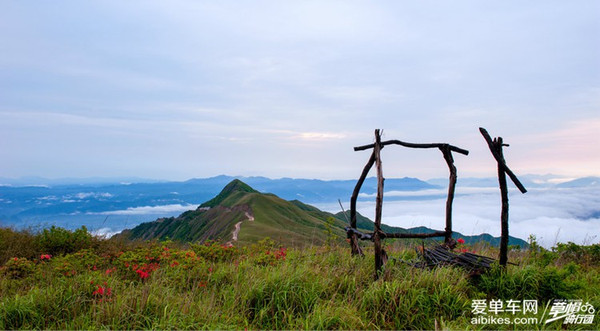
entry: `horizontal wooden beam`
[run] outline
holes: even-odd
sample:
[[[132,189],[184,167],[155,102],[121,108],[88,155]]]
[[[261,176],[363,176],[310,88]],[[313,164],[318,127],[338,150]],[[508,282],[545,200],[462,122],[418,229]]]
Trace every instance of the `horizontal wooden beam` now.
[[[469,151],[452,145],[441,143],[437,143],[421,144],[404,142],[399,140],[389,140],[387,141],[381,142],[381,146],[391,145],[396,144],[394,145],[399,145],[410,148],[445,148],[445,146],[449,146],[450,150],[461,154],[468,155]],[[375,144],[366,145],[354,147],[354,151],[359,151],[374,148]]]
[[[357,230],[357,229],[349,227],[346,227],[345,229],[349,237],[354,234],[355,236],[356,234],[357,239],[364,240],[372,240],[372,234],[366,234]]]
[[[443,231],[434,231],[436,232],[428,233],[383,233],[382,236],[384,238],[424,238],[441,237],[445,237],[447,232]]]
[[[443,237],[447,236],[445,231],[436,231],[431,233],[389,233],[381,232],[380,234],[381,238],[422,238]],[[354,234],[356,235],[358,239],[363,240],[373,240],[373,233],[364,233],[356,229],[350,227],[346,227],[345,229],[349,235]]]

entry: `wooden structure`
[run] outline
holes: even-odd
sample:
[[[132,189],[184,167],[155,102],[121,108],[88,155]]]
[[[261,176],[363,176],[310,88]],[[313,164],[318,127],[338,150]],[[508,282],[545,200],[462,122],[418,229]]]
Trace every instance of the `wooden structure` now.
[[[409,143],[397,140],[381,141],[381,134],[378,128],[375,132],[375,143],[354,148],[355,151],[374,149],[358,180],[351,197],[350,210],[350,226],[346,228],[347,233],[350,240],[351,250],[353,255],[364,255],[358,243],[358,239],[365,240],[371,240],[374,242],[375,254],[375,279],[378,279],[381,270],[387,259],[387,255],[382,247],[381,240],[387,238],[416,238],[445,237],[445,242],[450,243],[452,234],[452,207],[457,177],[457,170],[454,163],[452,152],[456,152],[464,155],[468,155],[468,151],[452,145],[442,143],[426,144],[421,144]],[[382,172],[381,149],[388,145],[398,145],[410,148],[436,148],[441,151],[449,169],[450,174],[449,179],[448,195],[446,205],[446,226],[444,231],[436,231],[432,233],[384,233],[381,229],[382,206],[383,200],[384,177]],[[376,205],[374,227],[373,233],[367,234],[359,232],[356,228],[356,203],[360,189],[373,165],[375,165],[377,172],[377,186]]]
[[[501,239],[500,244],[499,265],[506,266],[508,259],[507,255],[508,251],[509,227],[508,222],[509,210],[508,193],[506,175],[508,175],[512,181],[523,194],[528,192],[512,171],[507,167],[503,154],[503,147],[508,147],[509,145],[503,143],[502,137],[499,137],[492,139],[486,129],[480,127],[479,129],[484,138],[487,143],[490,150],[498,165],[498,176],[502,202],[501,221]]]

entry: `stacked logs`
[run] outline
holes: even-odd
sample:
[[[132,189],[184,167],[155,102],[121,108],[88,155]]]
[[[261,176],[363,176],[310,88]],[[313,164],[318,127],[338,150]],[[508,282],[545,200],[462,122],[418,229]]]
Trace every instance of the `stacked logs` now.
[[[403,261],[417,268],[430,268],[440,266],[452,265],[462,267],[472,274],[481,274],[490,269],[493,263],[498,262],[495,259],[480,255],[468,252],[460,253],[459,254],[452,252],[448,246],[444,245],[437,245],[432,247],[417,249],[417,253],[422,257],[422,260],[415,263]]]

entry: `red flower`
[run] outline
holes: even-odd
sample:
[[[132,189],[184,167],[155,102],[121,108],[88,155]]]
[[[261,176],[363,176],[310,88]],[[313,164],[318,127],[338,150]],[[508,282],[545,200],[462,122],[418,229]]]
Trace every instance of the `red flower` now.
[[[92,294],[96,296],[111,296],[112,292],[112,289],[108,287],[98,286],[97,287],[97,288]]]
[[[180,264],[176,261],[173,261],[170,266],[170,267],[174,267]]]
[[[466,241],[462,238],[459,238],[457,241],[457,243],[462,244],[466,243],[464,242]]]
[[[93,292],[93,295],[104,295],[104,287],[99,286],[96,288],[98,289]]]
[[[140,269],[136,271],[136,272],[142,280],[143,279],[147,278],[149,277],[149,273]]]
[[[42,254],[40,258],[42,260],[46,260],[44,259],[51,260],[49,259],[53,256],[49,254]]]

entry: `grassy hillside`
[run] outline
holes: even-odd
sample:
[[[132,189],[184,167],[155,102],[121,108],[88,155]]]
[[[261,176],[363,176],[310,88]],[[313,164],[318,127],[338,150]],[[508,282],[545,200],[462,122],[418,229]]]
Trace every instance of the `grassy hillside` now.
[[[346,225],[328,213],[323,212],[313,207],[297,202],[289,202],[271,194],[264,194],[256,191],[249,186],[236,179],[230,183],[214,198],[201,205],[197,210],[185,212],[180,217],[160,219],[156,221],[142,224],[130,230],[125,231],[119,236],[130,239],[169,239],[185,242],[204,242],[209,239],[224,243],[232,240],[232,235],[237,223],[241,222],[238,237],[236,244],[243,245],[257,242],[262,239],[269,237],[284,245],[296,247],[323,243],[327,241],[328,236],[336,236],[340,238],[346,235],[342,228]],[[327,221],[329,217],[333,218],[328,225]]]
[[[76,248],[70,244],[80,239],[81,234],[68,234],[58,231],[43,238],[35,257],[22,257],[19,252],[29,252],[26,242],[14,241],[21,235],[1,228],[6,234],[0,253],[6,253],[3,247],[10,247],[15,255],[0,263],[0,329],[430,329],[600,329],[600,319],[597,315],[590,325],[563,325],[564,319],[545,324],[548,315],[544,308],[555,299],[579,300],[600,309],[600,246],[561,245],[550,251],[538,248],[527,251],[512,251],[509,258],[519,266],[509,266],[505,272],[497,268],[479,277],[470,277],[464,270],[454,267],[427,269],[414,268],[399,261],[416,259],[413,246],[394,245],[386,248],[392,258],[386,266],[382,280],[373,283],[373,256],[368,247],[365,258],[351,257],[347,246],[309,246],[302,249],[287,249],[267,240],[241,248],[211,244],[179,246],[173,242],[137,243],[95,239]],[[518,300],[537,300],[540,310],[517,316],[536,319],[535,323],[475,324],[474,300]],[[468,248],[488,256],[497,256],[496,248],[476,246]],[[516,316],[509,312],[487,315],[512,321]],[[33,234],[30,239],[39,241]]]
[[[217,196],[201,205],[198,209],[186,212],[177,217],[165,218],[152,222],[144,223],[130,230],[125,230],[119,237],[131,239],[157,239],[161,240],[170,239],[183,242],[204,242],[209,239],[225,243],[229,242],[241,245],[251,244],[268,237],[286,246],[299,247],[324,243],[333,239],[341,239],[347,237],[344,229],[348,224],[349,211],[346,212],[346,218],[342,212],[334,215],[296,200],[286,201],[272,194],[260,193],[236,178],[225,186]],[[461,237],[468,243],[475,243],[483,240],[497,244],[499,239],[488,235],[474,236],[464,236],[459,233],[454,233],[454,237]],[[402,232],[427,232],[434,231],[426,228],[404,229],[382,224],[382,230],[389,233]],[[373,222],[358,213],[357,218],[357,228],[368,232],[373,230]],[[526,247],[527,243],[523,240],[510,237],[510,244]],[[236,224],[240,224],[237,241],[233,242],[232,237]]]

